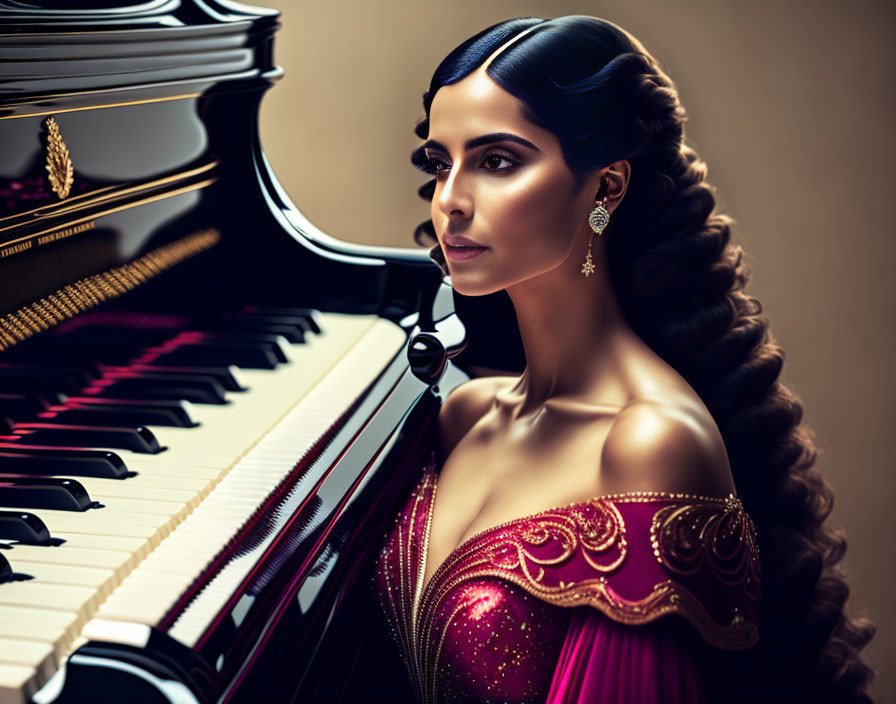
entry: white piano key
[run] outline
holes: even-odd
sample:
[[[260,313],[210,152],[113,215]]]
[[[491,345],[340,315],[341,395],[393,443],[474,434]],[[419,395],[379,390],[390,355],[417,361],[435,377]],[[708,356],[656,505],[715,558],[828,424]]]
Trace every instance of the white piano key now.
[[[109,499],[113,497],[176,502],[191,506],[198,505],[200,497],[198,492],[174,488],[147,487],[136,477],[122,480],[114,479],[78,478],[79,482],[83,485],[92,499],[97,500]]]
[[[64,657],[80,629],[77,625],[79,619],[76,613],[37,608],[11,607],[0,604],[0,637],[10,640],[38,641],[48,643],[53,647],[55,656],[59,659]]]
[[[17,559],[29,562],[42,562],[52,564],[92,567],[113,570],[120,579],[138,562],[138,558],[127,552],[121,552],[113,550],[101,550],[69,547],[65,545],[53,547],[22,545],[17,545],[4,553],[15,571]]]
[[[31,697],[42,685],[36,667],[18,664],[5,663],[0,660],[0,704],[28,704]]]
[[[150,526],[161,530],[170,521],[169,517],[162,515],[120,511],[109,507],[104,507],[81,512],[41,509],[34,511],[42,519],[48,518],[68,521],[70,525],[81,523],[85,525],[95,522],[101,523],[110,522],[122,525],[131,525]],[[1,506],[0,510],[11,510]]]
[[[104,480],[114,482],[121,482],[136,486],[163,489],[174,489],[199,493],[200,500],[206,496],[215,484],[209,479],[186,475],[179,473],[175,470],[171,470],[166,474],[161,467],[150,472],[140,473],[135,476],[120,480]]]
[[[16,573],[26,574],[32,576],[36,583],[61,584],[68,584],[89,587],[93,589],[104,597],[109,595],[118,582],[113,571],[108,569],[55,564],[17,559],[14,569]]]
[[[111,550],[130,553],[141,558],[149,554],[150,550],[154,547],[148,539],[140,537],[117,535],[103,535],[84,533],[67,533],[63,532],[57,536],[65,541],[63,546],[67,548],[80,548],[102,550]]]
[[[148,471],[157,466],[168,467],[203,467],[218,470],[210,473],[216,476],[221,472],[226,470],[234,460],[233,456],[211,450],[205,452],[189,451],[178,448],[170,448],[160,453],[156,454],[136,453],[123,450],[114,450],[124,462],[127,468],[132,471]]]
[[[138,513],[154,514],[171,517],[173,519],[178,519],[184,516],[188,512],[189,508],[184,504],[165,501],[155,501],[143,499],[135,499],[114,497],[107,501],[101,501],[103,505],[114,509],[118,511],[131,511]]]
[[[21,582],[12,582],[4,585],[0,592],[0,605],[11,607],[25,607],[64,611],[78,615],[77,625],[82,628],[104,597],[93,590],[84,586]]]
[[[206,458],[206,465],[187,464],[185,459],[183,464],[170,463],[159,456],[149,456],[145,458],[125,459],[128,469],[141,475],[182,477],[200,480],[210,481],[214,483],[224,476],[233,459],[216,459],[213,464]],[[154,457],[160,459],[150,459]]]
[[[39,679],[45,682],[56,672],[56,660],[54,656],[53,649],[50,644],[37,641],[14,641],[10,639],[0,637],[0,662],[9,665],[23,665],[33,668],[36,672]]]
[[[148,541],[154,546],[160,542],[162,535],[158,527],[133,523],[109,521],[93,517],[86,519],[80,515],[73,519],[50,517],[41,512],[41,518],[49,530],[52,537],[67,539],[73,534],[80,534],[101,535],[140,538]]]

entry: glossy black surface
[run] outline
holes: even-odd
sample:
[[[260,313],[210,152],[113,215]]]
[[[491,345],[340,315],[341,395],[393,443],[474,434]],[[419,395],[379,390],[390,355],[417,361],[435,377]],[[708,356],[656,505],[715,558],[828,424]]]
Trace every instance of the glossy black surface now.
[[[0,539],[10,540],[29,545],[49,545],[51,537],[48,529],[41,519],[32,513],[21,511],[0,511]]]
[[[75,480],[67,478],[45,477],[37,477],[29,475],[0,474],[0,505],[30,509],[46,509],[66,511],[84,511],[95,506],[82,485]]]
[[[103,450],[93,450],[45,447],[30,445],[26,445],[16,442],[0,444],[0,470],[11,473],[45,476],[61,475],[121,479],[127,476],[128,472],[120,457],[111,452]]]
[[[12,569],[8,561],[4,555],[0,552],[0,584],[1,584],[9,580],[13,574]]]
[[[380,313],[396,320],[420,308],[422,292],[436,288],[442,275],[422,250],[369,247],[338,241],[316,230],[289,201],[267,166],[258,141],[257,117],[261,96],[280,75],[272,60],[273,35],[278,25],[278,12],[222,3],[165,2],[135,12],[125,7],[85,12],[6,10],[1,16],[0,61],[5,61],[0,93],[0,181],[0,316],[84,277],[120,265],[156,247],[202,229],[220,230],[221,243],[127,295],[130,300],[151,300],[174,311],[222,310],[249,300],[269,306],[302,306],[332,311]],[[56,120],[74,166],[70,195],[61,200],[50,188],[46,166],[47,118]],[[192,75],[181,75],[186,62]]]

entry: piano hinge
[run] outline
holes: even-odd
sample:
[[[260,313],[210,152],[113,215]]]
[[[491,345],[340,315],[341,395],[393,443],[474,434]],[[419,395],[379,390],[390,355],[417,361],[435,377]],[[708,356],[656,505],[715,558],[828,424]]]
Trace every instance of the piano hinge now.
[[[220,232],[215,229],[205,229],[164,245],[141,256],[129,263],[88,277],[67,286],[0,319],[0,352],[106,301],[124,294],[184,260],[214,246],[220,239]]]

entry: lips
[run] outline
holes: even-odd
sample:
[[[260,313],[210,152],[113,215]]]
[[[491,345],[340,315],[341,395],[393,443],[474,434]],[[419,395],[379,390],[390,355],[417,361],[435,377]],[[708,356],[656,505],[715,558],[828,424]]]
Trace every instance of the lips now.
[[[484,245],[462,236],[445,234],[443,237],[443,242],[450,247],[468,247],[485,248]]]
[[[475,258],[486,251],[488,248],[466,237],[450,235],[443,236],[444,250],[446,258],[454,261],[463,261]]]

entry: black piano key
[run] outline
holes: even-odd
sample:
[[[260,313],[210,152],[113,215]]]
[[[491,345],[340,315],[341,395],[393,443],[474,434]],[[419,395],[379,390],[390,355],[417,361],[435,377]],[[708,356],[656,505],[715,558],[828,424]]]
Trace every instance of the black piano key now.
[[[207,366],[234,365],[238,367],[254,369],[275,369],[279,362],[271,344],[262,342],[246,343],[219,341],[185,344],[158,356],[157,361],[161,363]]]
[[[85,354],[80,354],[74,349],[68,349],[59,341],[65,339],[60,336],[40,336],[15,346],[3,353],[3,362],[14,362],[32,365],[41,365],[60,366],[79,370],[91,377],[97,377],[101,372],[101,364],[97,359],[89,357]]]
[[[168,382],[195,385],[203,388],[210,387],[223,390],[224,386],[219,379],[223,375],[214,371],[206,372],[204,367],[180,367],[176,368],[168,367],[154,367],[146,371],[142,369],[150,365],[142,364],[123,367],[107,368],[104,378],[105,383],[122,379],[138,379],[145,380],[151,383]],[[191,369],[195,371],[181,371],[185,369]]]
[[[181,427],[195,427],[200,425],[191,418],[187,401],[162,399],[153,400],[137,399],[127,399],[109,398],[105,396],[94,397],[82,396],[75,396],[66,399],[64,406],[74,408],[102,408],[112,410],[122,408],[150,409],[167,412],[177,421],[171,425]],[[146,422],[141,424],[152,425],[153,423]]]
[[[242,309],[242,313],[250,315],[267,316],[278,316],[297,317],[306,320],[312,331],[317,334],[321,334],[322,330],[320,323],[320,313],[316,309],[267,306],[247,306]]]
[[[9,507],[74,511],[84,511],[95,506],[84,487],[74,479],[50,477],[35,477],[24,475],[0,474],[0,504]]]
[[[171,329],[163,329],[145,328],[126,325],[109,326],[97,325],[89,325],[74,331],[62,332],[48,338],[48,342],[54,338],[67,344],[84,349],[102,347],[116,347],[138,349],[158,344],[172,336],[175,331]]]
[[[163,449],[151,431],[144,426],[128,427],[98,427],[44,423],[17,423],[12,435],[3,438],[6,442],[18,440],[24,444],[83,447],[88,448],[114,448],[125,449],[140,453],[157,453]]]
[[[319,332],[319,327],[314,317],[280,314],[264,314],[257,313],[253,314],[238,314],[235,319],[248,324],[253,323],[258,324],[260,323],[270,325],[290,326],[304,333],[315,333]]]
[[[130,371],[144,374],[164,374],[177,373],[210,377],[216,380],[226,391],[246,391],[247,387],[243,386],[238,377],[236,366],[201,367],[197,366],[179,366],[158,364],[154,363],[148,364],[132,364],[125,368],[114,368],[109,371]]]
[[[47,410],[50,404],[49,401],[37,395],[25,394],[14,394],[2,393],[0,396],[0,417],[9,418],[16,420],[22,420],[31,418],[37,414]],[[57,402],[58,398],[53,398],[51,402]]]
[[[51,536],[49,530],[40,518],[32,513],[17,511],[0,511],[0,539],[14,540],[24,544],[37,545],[51,545]]]
[[[4,368],[0,367],[0,387],[7,393],[42,395],[51,395],[60,393],[73,394],[81,390],[90,380],[79,375],[71,375],[63,373],[56,374],[51,371],[28,369]]]
[[[79,338],[77,345],[70,343],[67,335],[45,337],[41,346],[30,346],[27,351],[27,357],[17,351],[15,358],[30,362],[38,361],[53,364],[76,366],[82,369],[85,365],[112,364],[126,364],[145,349],[145,345],[122,340],[119,344],[108,343],[102,344],[98,342],[91,344]]]
[[[1,584],[10,580],[13,574],[12,569],[8,561],[4,555],[0,552],[0,584]]]
[[[51,377],[59,379],[67,388],[81,388],[99,375],[98,373],[90,373],[77,366],[68,365],[36,364],[32,362],[5,361],[0,361],[0,377],[8,372],[10,376],[19,373],[39,375],[45,378]]]
[[[17,443],[0,443],[0,472],[22,474],[50,476],[54,475],[77,476],[116,479],[123,479],[131,475],[126,465],[119,455],[109,451],[59,447],[46,447],[27,445],[21,446]]]
[[[283,349],[288,343],[285,337],[274,335],[259,334],[247,333],[238,333],[211,332],[207,333],[203,333],[203,342],[216,342],[248,344],[263,344],[269,347],[279,362],[284,363],[289,361]]]
[[[305,319],[283,319],[283,321],[270,321],[266,319],[241,316],[230,318],[224,318],[201,322],[202,330],[221,332],[283,336],[289,343],[304,343],[305,335],[310,329]]]
[[[110,426],[121,425],[154,425],[172,427],[194,427],[199,424],[192,422],[184,408],[161,408],[139,405],[139,401],[134,406],[72,403],[69,398],[65,405],[53,406],[39,417],[40,422],[57,422],[65,424]]]
[[[144,377],[112,379],[107,387],[93,387],[100,392],[100,397],[117,398],[135,400],[141,399],[150,400],[181,400],[195,403],[216,404],[227,404],[227,399],[223,387],[211,378],[184,379],[180,381],[170,378],[164,378],[148,375]]]

